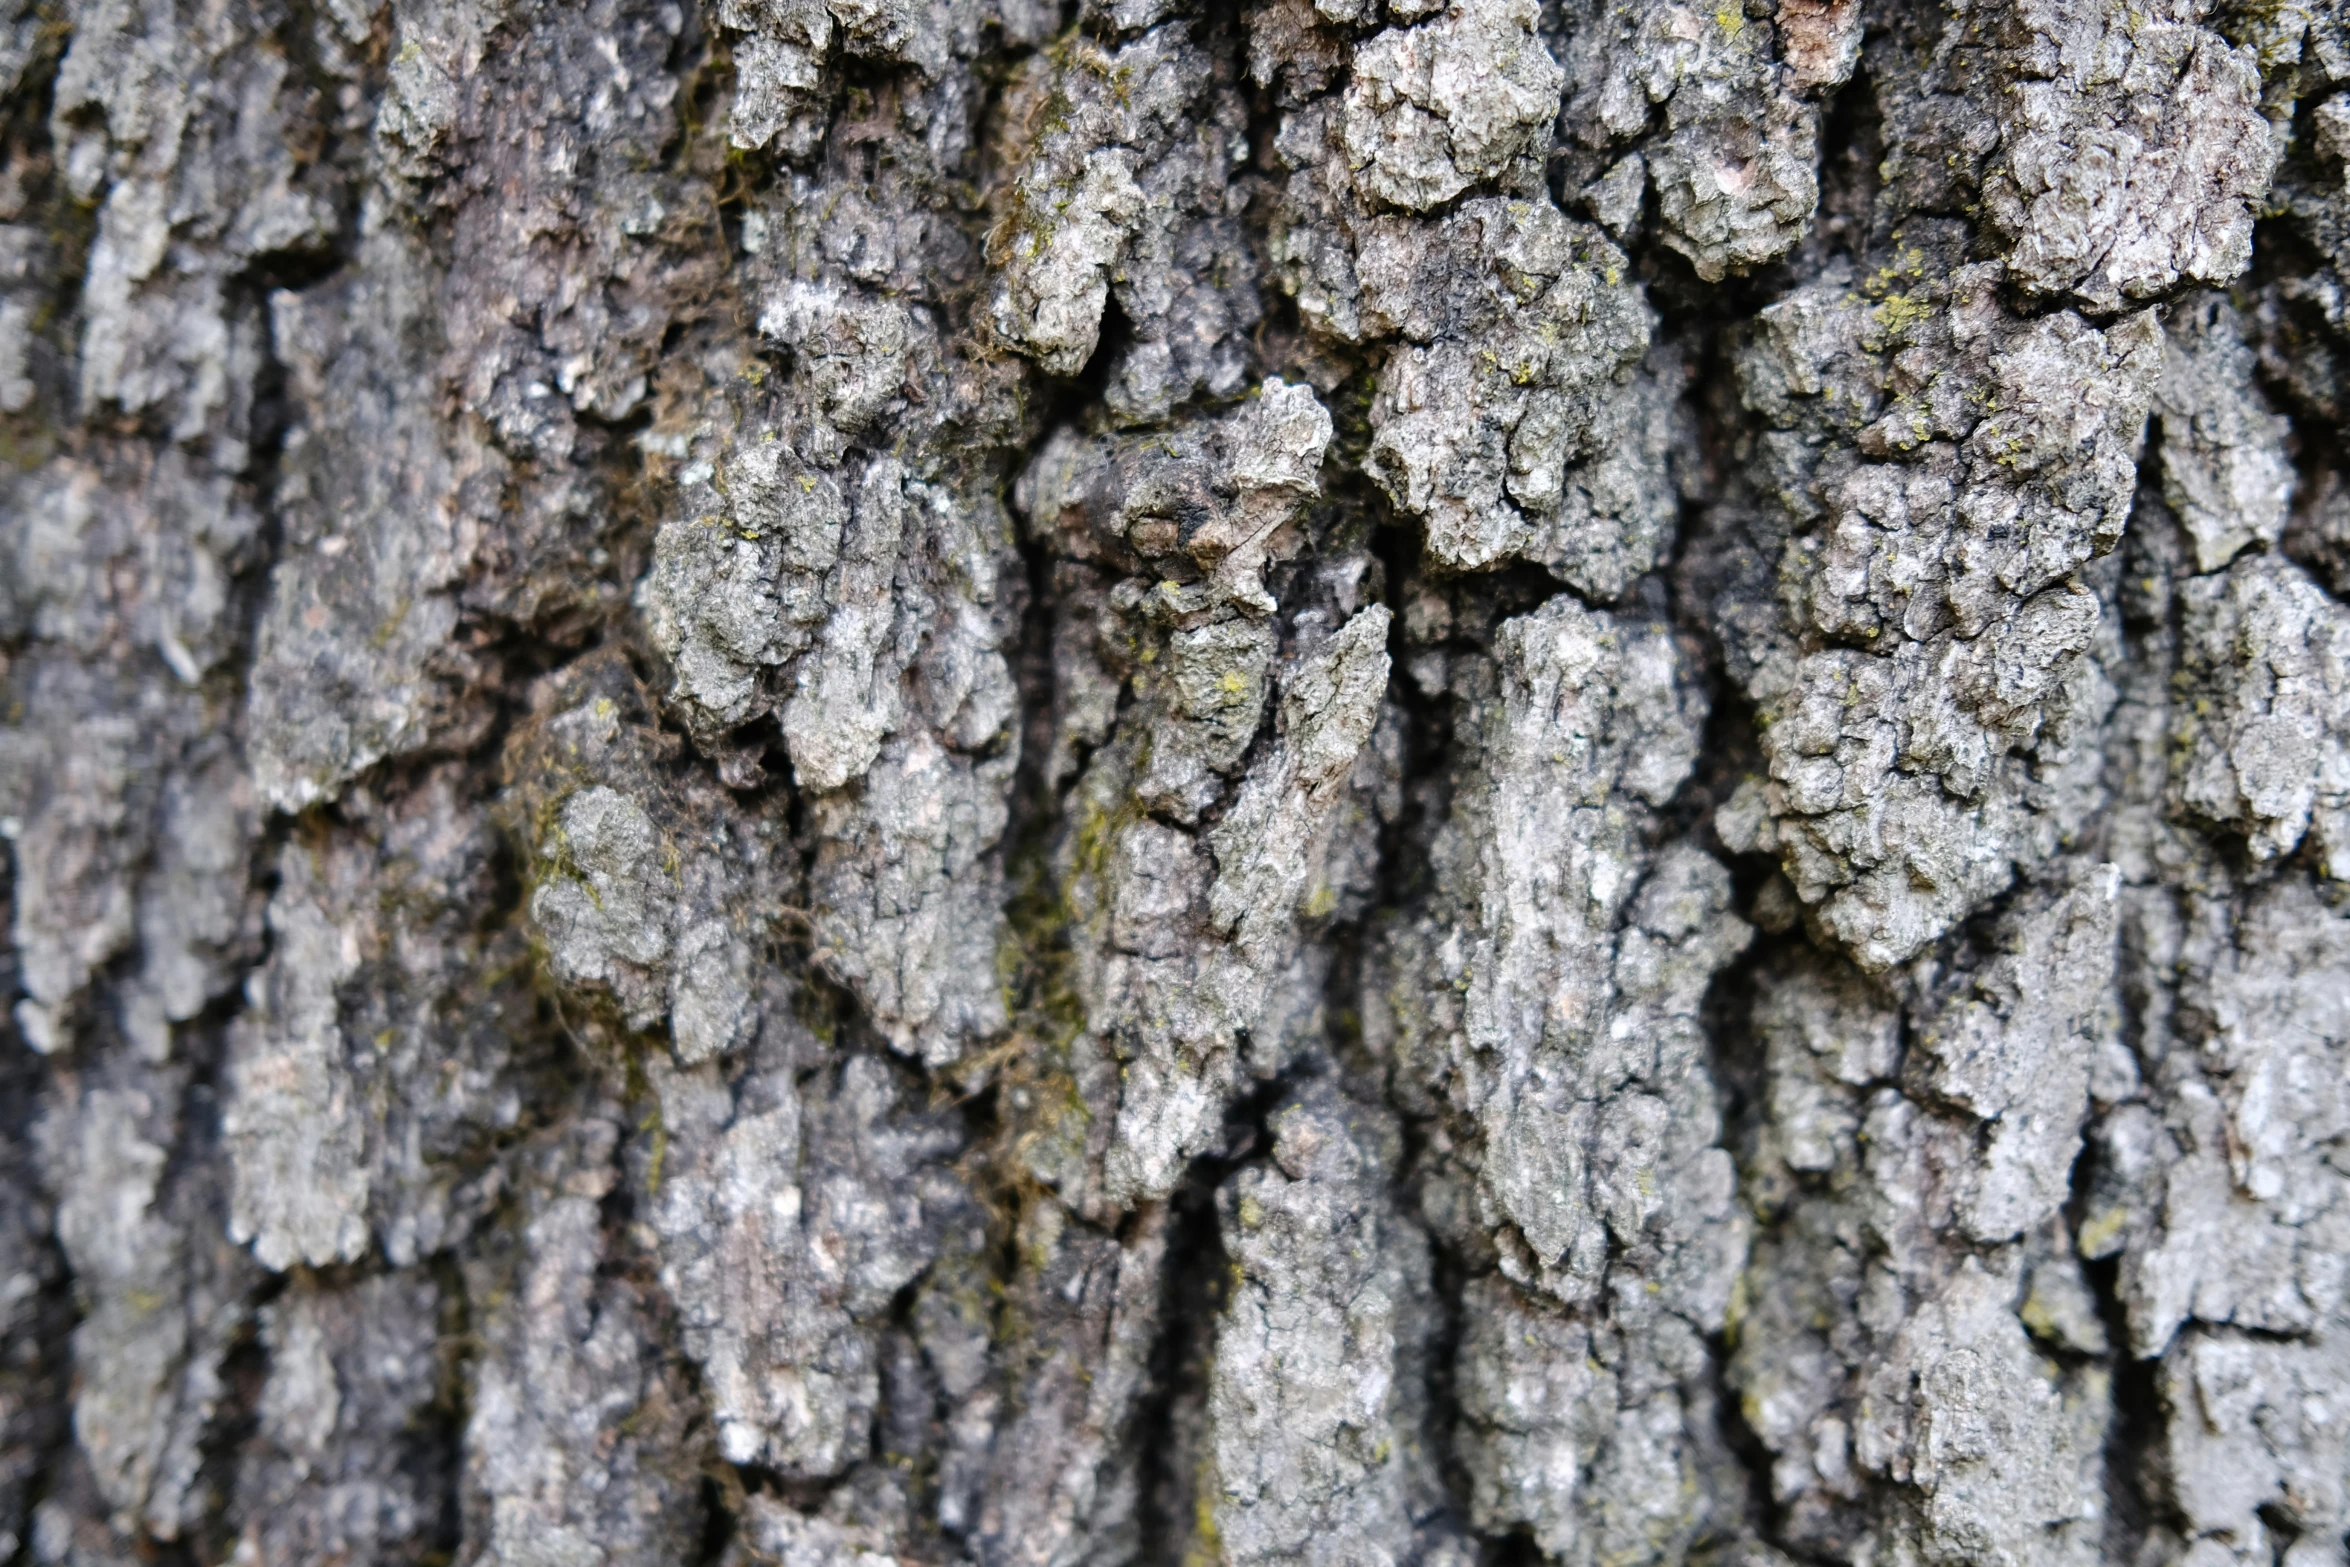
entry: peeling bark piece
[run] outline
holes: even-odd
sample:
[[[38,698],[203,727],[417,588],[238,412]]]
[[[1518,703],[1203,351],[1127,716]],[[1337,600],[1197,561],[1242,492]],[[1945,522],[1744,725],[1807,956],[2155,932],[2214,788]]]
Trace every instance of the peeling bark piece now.
[[[2174,311],[2166,335],[2166,357],[2156,407],[2160,417],[2164,498],[2193,542],[2198,572],[2217,572],[2247,546],[2272,546],[2284,531],[2294,488],[2294,473],[2283,442],[2287,427],[2255,380],[2255,358],[2233,309],[2214,295],[2196,296]]]
[[[1929,1560],[2097,1560],[2093,1527],[2100,1517],[2093,1425],[2052,1386],[2013,1312],[2015,1281],[1968,1258],[1936,1297],[1911,1314],[1864,1385],[1851,1443],[1858,1464],[1904,1486],[1892,1514],[1888,1534]]]
[[[1268,378],[1252,401],[1218,418],[1189,421],[1159,434],[1088,439],[1067,428],[1056,433],[1019,481],[1015,501],[1037,531],[1068,557],[1157,574],[1155,611],[1189,618],[1229,602],[1257,616],[1276,608],[1263,583],[1267,565],[1296,554],[1302,542],[1290,527],[1303,504],[1319,494],[1319,471],[1333,434],[1331,421],[1310,387]]]
[[[2233,279],[2250,260],[2252,211],[2276,163],[2271,129],[2258,111],[2259,77],[2251,58],[2199,23],[2207,12],[2200,4],[2165,6],[2148,15],[2110,4],[2071,6],[2024,0],[2004,20],[2014,39],[2000,57],[2004,90],[1992,99],[2001,138],[1983,185],[1985,216],[2009,242],[2008,268],[2022,288],[2039,295],[2070,293],[2091,308],[2108,310],[2161,294],[2185,282],[2213,285]]]
[[[2177,966],[2144,986],[2165,1048],[2149,1062],[2155,1093],[2108,1116],[2099,1129],[2100,1167],[2082,1228],[2084,1254],[2120,1257],[2118,1294],[2127,1309],[2132,1353],[2162,1356],[2183,1324],[2193,1322],[2299,1339],[2329,1333],[2339,1316],[2343,1238],[2350,1235],[2350,1191],[2328,1158],[2345,1122],[2338,1063],[2349,1037],[2330,978],[2345,936],[2342,916],[2322,905],[2310,877],[2284,876],[2237,901],[2190,895],[2164,920],[2142,915],[2138,943]]]
[[[1971,975],[1967,987],[1928,1019],[1917,1043],[1916,1074],[1921,1089],[1989,1124],[1978,1158],[1953,1176],[1959,1219],[1978,1240],[2003,1241],[2043,1224],[2064,1205],[2088,1107],[2091,1070],[2102,1045],[2118,1031],[2114,989],[2118,869],[2101,865],[2069,891],[2009,916],[2004,934],[2006,951]]]
[[[369,1246],[365,1109],[347,1057],[337,991],[359,968],[361,953],[356,931],[339,930],[313,881],[307,855],[288,856],[288,879],[271,903],[276,969],[233,1047],[229,1102],[222,1126],[237,1177],[229,1234],[239,1242],[251,1242],[262,1265],[281,1271],[294,1262],[322,1266],[358,1260]]]
[[[1097,1540],[1135,1549],[1140,1457],[1131,1446],[1154,1343],[1163,1329],[1169,1217],[1164,1205],[1144,1206],[1124,1239],[1101,1234],[1050,1199],[1025,1206],[1017,1219],[1023,1266],[1013,1282],[1014,1334],[996,1358],[1002,1381],[985,1396],[989,1420],[968,1432],[986,1445],[966,1458],[984,1478],[984,1489],[965,1523],[984,1567],[1038,1567],[1082,1557]]]
[[[754,151],[776,143],[787,155],[803,157],[813,151],[824,130],[823,72],[834,31],[834,17],[822,0],[728,0],[717,9],[721,24],[742,35],[736,43],[739,87],[730,109],[730,140],[735,146]]]
[[[338,794],[346,782],[387,757],[417,748],[454,721],[445,676],[464,673],[447,660],[458,611],[451,591],[464,566],[453,504],[458,473],[433,420],[394,389],[431,374],[430,360],[414,346],[428,309],[426,260],[398,236],[386,235],[372,245],[359,274],[324,298],[280,294],[273,313],[301,422],[288,434],[293,553],[277,567],[258,637],[249,706],[256,741],[253,765],[261,797],[276,810],[298,810]]]
[[[174,1176],[169,1147],[188,1092],[184,1067],[154,1068],[117,1056],[105,1075],[62,1084],[40,1126],[42,1165],[58,1191],[57,1239],[74,1274],[80,1317],[72,1338],[74,1363],[82,1369],[72,1399],[73,1429],[107,1519],[120,1533],[172,1540],[200,1521],[204,1506],[198,1487],[205,1427],[225,1395],[224,1361],[246,1318],[244,1299],[253,1264],[221,1236],[223,1203],[215,1166],[201,1164]]]
[[[1387,635],[1392,617],[1384,606],[1372,605],[1355,616],[1284,685],[1276,748],[1246,775],[1228,814],[1208,836],[1220,868],[1208,895],[1208,914],[1216,929],[1252,955],[1270,956],[1294,920],[1321,832],[1372,731],[1388,681]]]
[[[1218,1321],[1209,1399],[1216,1536],[1230,1562],[1375,1563],[1405,1560],[1417,1521],[1436,1506],[1442,1487],[1418,1434],[1431,1308],[1425,1239],[1389,1205],[1383,1171],[1394,1164],[1398,1132],[1349,1104],[1319,1078],[1297,1102],[1276,1116],[1274,1167],[1244,1172],[1219,1197],[1239,1277]]]
[[[708,749],[773,705],[762,672],[785,665],[811,645],[830,608],[849,509],[833,474],[799,468],[780,441],[761,437],[739,446],[725,467],[724,511],[663,524],[656,538],[652,568],[637,590],[651,636],[676,673],[669,699],[682,709],[696,742]]]
[[[1655,189],[1665,240],[1709,282],[1775,259],[1803,238],[1818,200],[1819,100],[1850,77],[1859,52],[1862,14],[1855,0],[1806,0],[1777,6],[1768,20],[1737,7],[1649,6],[1589,0],[1572,8],[1561,49],[1568,85],[1559,129],[1573,184],[1585,184],[1613,157],[1608,194],[1593,197],[1594,217],[1603,201],[1624,213],[1608,226],[1619,231],[1636,226],[1645,188]]]
[[[813,927],[828,969],[870,999],[884,1033],[897,1048],[936,1067],[960,1056],[967,1041],[998,1034],[1007,1020],[994,962],[1001,911],[1002,870],[990,854],[1008,821],[1004,798],[1012,757],[974,763],[923,736],[886,745],[865,778],[861,798],[820,804],[815,825],[818,845],[810,876],[810,894],[821,910]]]
[[[259,1410],[259,1430],[241,1458],[237,1487],[246,1514],[233,1559],[329,1559],[338,1555],[383,1561],[423,1561],[438,1527],[432,1403],[442,1392],[443,1365],[437,1347],[442,1304],[430,1281],[411,1274],[372,1278],[345,1289],[298,1285],[265,1310],[261,1333],[273,1366]]]
[[[1423,1204],[1434,1232],[1482,1272],[1466,1292],[1459,1387],[1476,1522],[1490,1531],[1524,1528],[1561,1560],[1671,1554],[1707,1532],[1730,1460],[1718,1441],[1700,1336],[1723,1323],[1747,1238],[1695,1020],[1709,979],[1745,945],[1747,929],[1728,914],[1726,872],[1688,843],[1653,844],[1654,808],[1671,799],[1695,756],[1702,709],[1672,636],[1653,621],[1589,610],[1562,594],[1494,630],[1491,654],[1447,660],[1460,751],[1450,812],[1428,849],[1440,900],[1387,936],[1365,1032],[1393,1054],[1399,1095],[1439,1115]]]
[[[1534,31],[1535,9],[1521,0],[1455,0],[1434,21],[1384,31],[1356,49],[1339,122],[1339,137],[1357,184],[1372,204],[1428,212],[1476,186],[1517,174],[1554,112],[1563,76]]]
[[[2116,545],[2134,486],[2133,461],[2160,368],[2159,332],[2148,313],[2100,329],[2069,312],[2023,321],[1997,305],[1989,266],[1962,267],[1945,285],[1928,277],[1922,247],[1859,287],[1817,285],[1766,310],[1741,371],[1746,402],[1786,437],[1763,442],[1770,521],[1757,523],[1754,556],[1719,602],[1720,624],[1764,713],[1769,776],[1734,801],[1723,832],[1734,847],[1775,853],[1820,925],[1873,970],[1911,956],[2045,855],[2095,804],[2094,756],[2078,737],[2102,720],[2113,694],[2095,655],[2103,616],[2096,596],[2070,576]],[[1776,624],[1748,619],[1764,558],[1800,586]]]
[[[464,1232],[496,1195],[470,1157],[521,1117],[512,1023],[530,1010],[523,987],[509,978],[523,947],[516,932],[482,932],[475,913],[496,883],[499,849],[485,812],[467,794],[462,768],[444,766],[388,799],[361,785],[344,798],[343,822],[289,847],[279,857],[279,887],[271,902],[272,958],[248,980],[247,1009],[228,1030],[220,1125],[231,1179],[228,1232],[272,1270],[356,1261],[377,1248],[397,1266],[411,1266]],[[397,876],[398,898],[379,896],[386,873]]]
[[[1772,1455],[1771,1483],[1791,1540],[1810,1550],[1908,1551],[1930,1560],[2097,1560],[2101,1533],[2101,1447],[2110,1409],[2103,1372],[2073,1370],[2053,1354],[2103,1343],[2059,1218],[2088,1113],[2091,1072],[2114,1034],[2118,876],[2113,867],[2065,864],[2013,902],[1980,952],[1956,951],[1950,971],[1923,959],[1906,971],[1907,1005],[1854,970],[1808,956],[1765,972],[1753,1020],[1766,1045],[1767,1110],[1755,1123],[1747,1189],[1774,1228],[1758,1246],[1735,1313],[1729,1378],[1751,1427]]]
[[[659,1241],[662,1284],[679,1315],[684,1348],[699,1364],[720,1455],[733,1464],[760,1464],[797,1481],[838,1476],[867,1455],[881,1390],[875,1332],[896,1294],[922,1271],[965,1194],[935,1163],[952,1146],[939,1127],[900,1114],[887,1069],[871,1058],[855,1058],[804,1095],[792,1081],[799,1059],[818,1054],[812,1042],[768,1051],[731,1081],[716,1067],[656,1071],[663,1139],[656,1166],[645,1171],[650,1221]]]
[[[1231,176],[1246,152],[1246,114],[1227,69],[1189,37],[1191,25],[1172,21],[1112,50],[1080,36],[1032,59],[1011,87],[1009,101],[1020,160],[988,244],[997,269],[987,317],[998,336],[1053,376],[1075,375],[1093,357],[1112,298],[1134,334],[1109,370],[1106,404],[1122,422],[1157,421],[1201,391],[1221,399],[1239,390],[1249,365],[1241,339],[1259,318],[1252,256],[1233,217],[1239,192]]]
[[[1223,822],[1206,839],[1133,812],[1114,795],[1127,776],[1114,749],[1076,788],[1080,809],[1117,814],[1099,847],[1078,842],[1072,870],[1072,904],[1086,939],[1076,974],[1088,1030],[1117,1051],[1122,1084],[1100,1178],[1106,1195],[1120,1204],[1165,1196],[1179,1180],[1185,1161],[1210,1147],[1239,1080],[1241,1039],[1266,1023],[1276,979],[1290,959],[1301,895],[1345,778],[1370,736],[1387,679],[1386,610],[1363,609],[1322,648],[1287,673],[1282,683],[1281,728],[1272,750],[1248,771]]]
[[[1592,1356],[1588,1323],[1532,1305],[1503,1279],[1488,1276],[1471,1287],[1462,1303],[1467,1336],[1461,1351],[1464,1454],[1475,1484],[1472,1504],[1480,1527],[1494,1530],[1523,1525],[1547,1554],[1573,1560],[1583,1539],[1585,1480],[1614,1425],[1617,1399],[1614,1378]]]
[[[1670,367],[1641,372],[1653,320],[1614,245],[1544,202],[1478,198],[1431,227],[1385,221],[1368,231],[1356,262],[1365,322],[1405,338],[1384,368],[1371,412],[1374,435],[1368,467],[1399,506],[1426,521],[1426,547],[1437,562],[1458,570],[1487,569],[1514,556],[1548,563],[1565,579],[1612,598],[1654,564],[1673,503],[1660,451],[1642,440],[1643,412],[1669,432]]]
[[[2266,1342],[2233,1334],[2197,1331],[2163,1360],[2162,1392],[2170,1415],[2167,1458],[2175,1478],[2173,1488],[2197,1559],[2243,1561],[2262,1549],[2322,1558],[2350,1515],[2343,1479],[2350,1456],[2334,1410],[2348,1393],[2340,1353],[2330,1336],[2299,1343]],[[2287,1533],[2319,1542],[2313,1550],[2284,1543]]]
[[[2186,688],[2174,740],[2181,753],[2173,787],[2178,807],[2204,820],[2239,827],[2258,860],[2288,856],[2308,836],[2318,845],[2327,875],[2340,879],[2350,861],[2350,672],[2349,613],[2317,587],[2298,566],[2271,555],[2244,558],[2225,573],[2179,584],[2182,618],[2181,672]]]
[[[606,1000],[627,1029],[644,1031],[667,1018],[672,1048],[683,1065],[705,1060],[746,1042],[756,1026],[750,947],[770,890],[766,826],[743,818],[715,788],[678,783],[657,766],[663,737],[648,728],[643,693],[623,660],[591,659],[551,680],[537,695],[543,714],[512,737],[508,746],[509,807],[524,825],[531,862],[530,918],[542,934],[550,976],[584,997]]]
[[[469,1371],[462,1490],[467,1536],[478,1542],[479,1559],[503,1567],[680,1558],[700,1536],[699,1476],[705,1461],[691,1429],[697,1402],[652,1335],[651,1299],[625,1271],[603,1267],[619,1238],[605,1235],[600,1205],[618,1177],[612,1157],[620,1126],[606,1116],[580,1116],[564,1143],[535,1148],[513,1231],[469,1262],[467,1294],[482,1303],[481,1348]]]

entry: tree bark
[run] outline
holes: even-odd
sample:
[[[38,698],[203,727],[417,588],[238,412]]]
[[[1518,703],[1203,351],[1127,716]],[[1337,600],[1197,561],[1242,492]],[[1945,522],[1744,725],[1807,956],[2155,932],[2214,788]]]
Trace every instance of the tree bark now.
[[[0,1156],[0,1560],[35,1563],[1087,1564],[2342,1563],[2350,1549],[2350,646],[2350,11],[2186,0],[716,0],[0,0],[0,830],[13,845]]]

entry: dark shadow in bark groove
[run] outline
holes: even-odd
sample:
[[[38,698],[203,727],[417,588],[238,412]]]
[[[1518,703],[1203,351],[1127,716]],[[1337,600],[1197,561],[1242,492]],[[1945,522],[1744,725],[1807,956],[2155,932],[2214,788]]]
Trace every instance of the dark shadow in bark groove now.
[[[1764,1061],[1750,1022],[1756,995],[1756,975],[1786,954],[1809,946],[1799,927],[1774,933],[1759,931],[1743,955],[1714,978],[1700,1010],[1712,1079],[1721,1098],[1721,1141],[1736,1161],[1742,1183],[1746,1180],[1751,1131],[1763,1121]],[[1728,1372],[1734,1345],[1734,1330],[1705,1336],[1719,1435],[1727,1451],[1738,1462],[1746,1482],[1746,1514],[1758,1535],[1785,1550],[1784,1510],[1776,1500],[1771,1479],[1772,1455],[1747,1419],[1738,1390],[1729,1383]],[[1731,856],[1716,846],[1714,852],[1731,867],[1741,908],[1752,908],[1756,891],[1780,873],[1776,864],[1758,856]],[[1758,1221],[1749,1248],[1749,1259],[1767,1231]],[[1733,722],[1744,717],[1732,709]]]
[[[419,1422],[406,1463],[419,1482],[419,1492],[438,1502],[430,1536],[430,1549],[453,1562],[462,1544],[462,1479],[463,1437],[471,1412],[467,1378],[475,1350],[472,1304],[461,1263],[453,1252],[441,1252],[424,1262],[439,1292],[435,1350],[439,1362],[434,1399]]]
[[[71,1273],[57,1238],[31,1157],[32,1138],[49,1072],[49,1063],[26,1045],[11,1020],[0,1016],[0,1184],[0,1193],[32,1235],[34,1302],[27,1316],[30,1331],[7,1346],[12,1364],[0,1363],[0,1374],[16,1371],[9,1449],[0,1456],[25,1472],[21,1508],[27,1518],[50,1492],[73,1444],[69,1415],[71,1335],[80,1318]],[[11,857],[0,857],[0,918],[13,928],[16,877]],[[15,953],[12,947],[0,955],[0,993],[17,994]],[[8,1559],[11,1563],[31,1559],[28,1537]]]
[[[1520,1531],[1498,1536],[1480,1533],[1472,1523],[1473,1482],[1457,1441],[1461,1415],[1457,1386],[1459,1351],[1465,1332],[1464,1298],[1472,1273],[1452,1248],[1445,1246],[1431,1232],[1432,1291],[1439,1318],[1427,1352],[1427,1439],[1435,1453],[1448,1504],[1447,1513],[1464,1537],[1478,1545],[1485,1567],[1541,1567],[1546,1559],[1528,1532]],[[1406,1190],[1399,1199],[1406,1212],[1417,1212],[1416,1195],[1410,1192],[1410,1173],[1418,1168],[1428,1142],[1428,1123],[1406,1119],[1404,1125]]]
[[[34,385],[34,393],[22,411],[0,414],[0,466],[31,472],[54,453],[60,438],[75,432],[64,412],[75,405],[72,371],[81,334],[79,303],[99,217],[97,205],[74,199],[56,167],[52,130],[57,69],[71,35],[58,11],[44,4],[38,39],[16,77],[18,86],[0,108],[0,219],[46,236],[46,247],[27,258],[33,271],[46,264],[49,286],[42,310],[26,340],[22,372]]]
[[[1870,76],[1864,40],[1861,61],[1821,114],[1820,153],[1820,192],[1812,237],[1796,253],[1808,261],[1807,250],[1858,257],[1871,248],[1871,231],[1881,180],[1880,170],[1885,154],[1883,121],[1875,86]]]
[[[1686,396],[1693,417],[1700,474],[1684,480],[1684,498],[1671,556],[1660,570],[1673,622],[1704,651],[1700,679],[1709,702],[1695,767],[1663,812],[1670,831],[1703,847],[1731,874],[1733,907],[1754,929],[1746,950],[1713,977],[1699,1008],[1709,1074],[1720,1101],[1718,1143],[1730,1152],[1744,1185],[1750,1129],[1763,1119],[1764,1063],[1751,1023],[1759,973],[1786,954],[1809,945],[1783,871],[1773,856],[1732,852],[1714,831],[1714,813],[1744,781],[1766,770],[1753,704],[1725,674],[1726,654],[1712,623],[1711,584],[1692,552],[1702,548],[1739,460],[1739,440],[1752,421],[1739,399],[1731,353],[1735,324],[1795,284],[1789,265],[1782,264],[1739,283],[1736,295],[1683,300],[1694,311],[1671,325],[1691,349],[1691,382]],[[1729,1376],[1735,1327],[1705,1335],[1717,1437],[1744,1477],[1743,1519],[1757,1535],[1784,1548],[1784,1517],[1771,1483],[1771,1453],[1751,1425]],[[1823,166],[1865,143],[1872,100],[1857,79],[1842,89],[1823,117]],[[1809,248],[1831,243],[1831,236],[1814,234]],[[1747,1262],[1761,1237],[1759,1224],[1749,1243]]]
[[[1208,1378],[1213,1363],[1216,1324],[1232,1284],[1232,1264],[1222,1237],[1217,1197],[1227,1181],[1244,1167],[1269,1157],[1269,1119],[1289,1094],[1293,1074],[1262,1083],[1226,1112],[1224,1151],[1192,1161],[1183,1184],[1169,1200],[1169,1236],[1162,1281],[1161,1329],[1150,1355],[1147,1390],[1136,1409],[1132,1441],[1140,1459],[1138,1519],[1142,1541],[1141,1567],[1181,1567],[1188,1559],[1205,1501],[1197,1492],[1205,1454]]]
[[[2176,1521],[2160,1493],[2161,1447],[2167,1419],[2158,1390],[2155,1360],[2139,1360],[2128,1352],[2127,1314],[2118,1292],[2119,1253],[2083,1264],[2109,1341],[2116,1346],[2111,1362],[2112,1418],[2105,1437],[2105,1512],[2103,1554],[2107,1561],[2136,1561],[2151,1530]],[[2084,1200],[2091,1183],[2095,1156],[2093,1143],[2076,1163],[2074,1190]]]

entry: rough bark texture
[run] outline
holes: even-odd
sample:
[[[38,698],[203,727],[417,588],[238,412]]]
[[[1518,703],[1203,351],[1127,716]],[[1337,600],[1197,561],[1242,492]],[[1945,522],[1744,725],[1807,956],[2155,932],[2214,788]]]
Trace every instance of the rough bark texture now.
[[[2350,8],[2313,0],[0,0],[0,778],[13,1010],[0,1046],[0,1562],[1459,1567],[1651,1562],[2340,1567],[2350,1534]]]

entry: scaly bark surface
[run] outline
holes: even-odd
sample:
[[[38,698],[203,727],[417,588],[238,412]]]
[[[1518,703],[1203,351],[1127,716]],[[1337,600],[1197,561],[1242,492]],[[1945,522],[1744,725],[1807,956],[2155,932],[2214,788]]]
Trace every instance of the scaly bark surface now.
[[[2300,0],[0,0],[0,793],[12,1006],[0,1038],[0,1563],[1249,1567],[2342,1565],[2350,1536],[2350,8]]]

